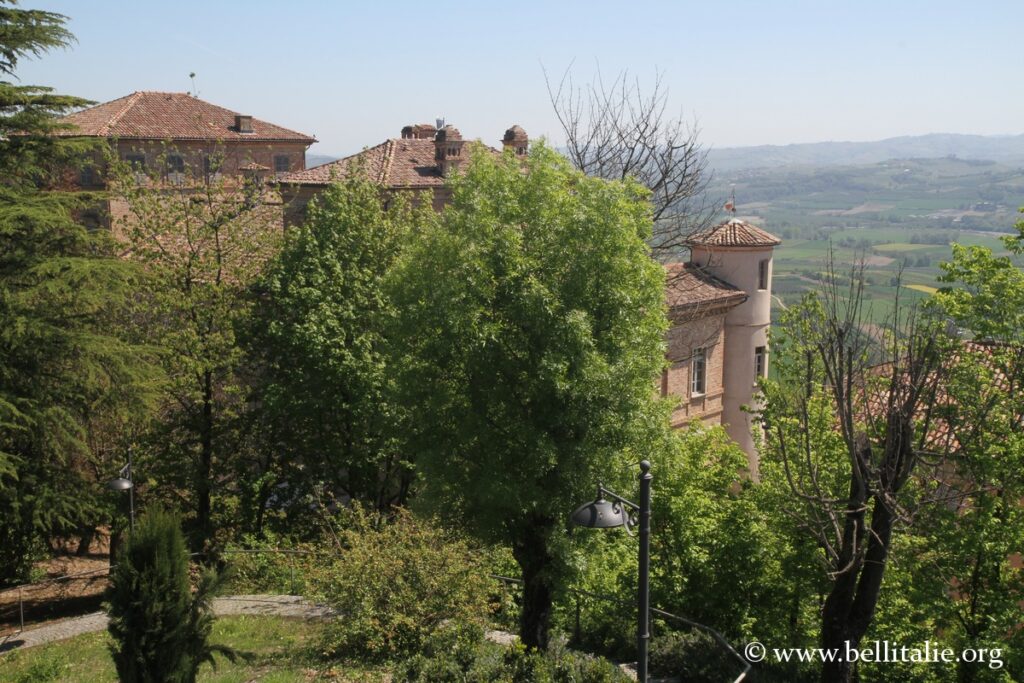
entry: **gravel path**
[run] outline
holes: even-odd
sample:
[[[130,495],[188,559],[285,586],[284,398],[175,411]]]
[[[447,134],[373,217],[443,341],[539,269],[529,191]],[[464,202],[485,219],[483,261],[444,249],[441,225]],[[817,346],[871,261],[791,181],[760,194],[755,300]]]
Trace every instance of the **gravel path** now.
[[[215,598],[213,605],[214,613],[219,616],[252,614],[314,619],[328,618],[332,613],[330,609],[310,603],[300,596],[286,595],[240,595]],[[102,612],[95,612],[84,616],[60,620],[0,639],[0,653],[21,649],[74,637],[81,634],[105,630],[107,626],[107,615]]]

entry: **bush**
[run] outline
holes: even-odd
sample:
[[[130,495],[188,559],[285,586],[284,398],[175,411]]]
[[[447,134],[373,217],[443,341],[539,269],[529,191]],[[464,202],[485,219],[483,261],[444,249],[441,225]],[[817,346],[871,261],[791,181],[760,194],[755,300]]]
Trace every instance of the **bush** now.
[[[314,575],[324,555],[323,549],[308,543],[295,543],[289,539],[283,539],[269,533],[266,539],[258,539],[252,536],[243,536],[239,544],[228,546],[223,555],[231,569],[230,590],[235,593],[261,593],[306,594],[311,590],[310,577]],[[281,549],[296,552],[274,552]]]
[[[462,540],[403,511],[399,511],[390,522],[357,509],[350,512],[346,528],[339,533],[340,552],[315,579],[317,598],[324,600],[342,616],[326,628],[324,651],[329,656],[375,662],[404,658],[421,651],[428,637],[445,628],[467,625],[483,628],[491,611],[490,597],[495,590],[494,581],[487,577],[483,554],[472,549]]]
[[[428,642],[425,653],[414,657],[401,664],[394,673],[394,683],[623,683],[630,680],[618,667],[607,660],[565,649],[564,642],[555,642],[546,652],[528,651],[520,644],[505,646],[483,641],[482,632],[469,629],[453,629],[439,634]]]
[[[210,603],[223,578],[212,570],[204,570],[194,595],[189,582],[189,563],[179,518],[176,514],[156,509],[147,512],[118,554],[107,595],[107,609],[110,619],[108,629],[114,641],[111,651],[121,683],[194,683],[199,667],[205,662],[212,662],[216,651],[233,659],[232,650],[207,643],[213,621]]]

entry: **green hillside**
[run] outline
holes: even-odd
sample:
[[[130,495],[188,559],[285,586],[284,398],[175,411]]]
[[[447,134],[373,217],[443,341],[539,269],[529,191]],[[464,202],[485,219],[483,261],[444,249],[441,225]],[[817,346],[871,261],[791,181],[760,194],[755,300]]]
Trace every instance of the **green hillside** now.
[[[993,162],[946,157],[937,159],[904,159],[859,166],[790,167],[718,173],[712,184],[711,195],[723,199],[735,191],[739,216],[752,221],[784,239],[776,252],[774,286],[779,306],[798,300],[802,292],[818,286],[830,252],[839,272],[864,258],[874,321],[882,323],[893,307],[896,279],[902,273],[903,283],[914,286],[905,293],[909,298],[922,298],[937,285],[938,264],[950,256],[950,243],[981,244],[1002,252],[999,236],[1009,231],[1019,218],[1017,208],[1024,205],[1024,167]]]

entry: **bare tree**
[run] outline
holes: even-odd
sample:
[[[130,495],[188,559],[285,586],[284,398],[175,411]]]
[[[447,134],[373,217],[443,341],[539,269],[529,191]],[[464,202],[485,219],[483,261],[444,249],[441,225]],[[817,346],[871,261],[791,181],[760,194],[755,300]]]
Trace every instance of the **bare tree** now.
[[[848,276],[838,275],[830,264],[822,294],[785,313],[782,323],[787,332],[774,346],[780,381],[767,383],[764,419],[769,425],[767,457],[762,468],[771,467],[787,493],[786,511],[820,546],[831,587],[822,607],[821,647],[843,654],[843,661],[823,661],[822,681],[841,682],[856,680],[855,664],[845,659],[845,648],[858,646],[874,618],[894,536],[913,520],[915,508],[924,503],[923,488],[913,485],[928,478],[947,460],[950,443],[939,419],[950,340],[942,333],[942,326],[897,300],[888,326],[873,324],[864,299],[863,265],[853,267]]]
[[[607,83],[599,72],[593,82],[578,87],[573,81],[570,66],[555,88],[545,72],[545,78],[550,100],[566,138],[565,153],[574,165],[588,175],[617,180],[633,177],[652,192],[655,226],[652,246],[656,259],[665,262],[678,260],[688,236],[711,225],[718,211],[706,201],[706,189],[711,176],[707,164],[707,152],[698,141],[698,126],[683,121],[682,116],[673,117],[669,111],[669,91],[660,72],[648,92],[643,89],[637,80],[624,71]]]

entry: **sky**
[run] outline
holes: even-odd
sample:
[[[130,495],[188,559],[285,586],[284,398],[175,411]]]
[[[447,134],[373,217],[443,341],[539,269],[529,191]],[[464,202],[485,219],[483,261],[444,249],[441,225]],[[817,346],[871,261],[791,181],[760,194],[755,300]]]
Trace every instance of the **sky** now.
[[[104,102],[139,90],[192,92],[191,71],[200,98],[319,138],[309,153],[341,156],[398,135],[403,125],[445,118],[466,136],[494,144],[512,123],[559,145],[563,137],[548,98],[544,72],[557,82],[568,70],[578,84],[627,71],[648,89],[658,73],[669,90],[670,111],[697,126],[704,146],[723,147],[839,140],[862,141],[928,133],[1017,134],[1024,132],[1023,50],[1018,36],[1024,28],[1024,3],[1020,0],[731,0],[727,2],[582,1],[446,2],[266,0],[21,0],[21,6],[66,14],[77,44],[19,64],[20,83],[50,86],[61,92]]]

